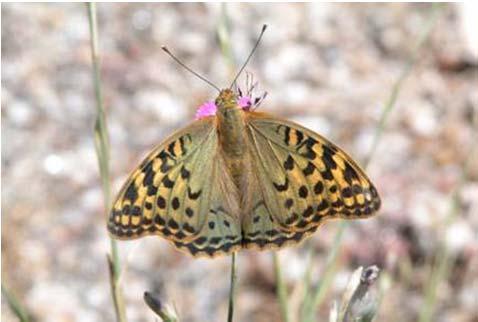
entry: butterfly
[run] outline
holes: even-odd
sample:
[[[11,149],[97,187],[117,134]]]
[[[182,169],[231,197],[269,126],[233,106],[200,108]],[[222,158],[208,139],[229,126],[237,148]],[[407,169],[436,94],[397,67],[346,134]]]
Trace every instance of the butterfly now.
[[[357,219],[373,216],[380,207],[380,199],[376,189],[356,162],[341,149],[322,136],[293,122],[281,119],[255,110],[265,96],[252,100],[248,93],[227,88],[220,91],[215,101],[204,104],[199,110],[195,121],[168,137],[153,150],[130,175],[114,202],[108,221],[107,227],[111,236],[118,239],[133,239],[150,235],[158,235],[170,241],[177,248],[195,256],[213,257],[232,253],[244,248],[261,250],[268,249],[277,249],[300,242],[313,233],[325,222],[331,219]]]

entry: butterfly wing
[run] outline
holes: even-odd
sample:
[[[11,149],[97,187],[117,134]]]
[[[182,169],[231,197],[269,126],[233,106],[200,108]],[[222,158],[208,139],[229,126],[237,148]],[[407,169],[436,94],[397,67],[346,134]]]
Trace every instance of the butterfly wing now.
[[[214,257],[218,255],[226,255],[241,248],[241,239],[242,241],[240,218],[239,193],[230,176],[223,158],[221,154],[217,152],[211,174],[205,172],[199,175],[203,176],[207,179],[206,185],[211,185],[211,192],[209,198],[206,222],[198,234],[192,241],[174,241],[175,246],[190,253],[195,256],[203,256]]]
[[[113,237],[120,239],[133,239],[148,235],[159,235],[171,241],[175,246],[196,256],[213,256],[217,254],[230,252],[240,247],[241,234],[239,220],[234,214],[238,213],[238,193],[230,178],[221,174],[224,170],[224,162],[218,150],[218,139],[213,116],[194,122],[165,140],[146,157],[139,167],[134,170],[119,193],[111,211],[108,223],[108,230]]]
[[[244,246],[252,248],[280,247],[288,243],[296,243],[312,233],[324,222],[329,219],[342,218],[346,219],[365,218],[374,214],[380,208],[380,201],[377,191],[363,171],[346,153],[329,141],[316,133],[292,122],[278,119],[262,113],[250,112],[247,116],[247,130],[250,142],[254,173],[251,180],[256,180],[257,191],[251,192],[254,196],[252,216],[247,216],[243,223]]]

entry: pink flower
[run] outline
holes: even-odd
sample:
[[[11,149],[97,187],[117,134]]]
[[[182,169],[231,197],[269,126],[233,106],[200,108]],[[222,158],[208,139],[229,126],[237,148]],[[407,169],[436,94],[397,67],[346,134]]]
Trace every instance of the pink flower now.
[[[213,101],[209,101],[204,103],[197,109],[196,116],[195,118],[198,120],[206,117],[215,115],[217,110],[217,107]]]
[[[249,110],[252,105],[252,101],[250,97],[248,96],[241,96],[240,98],[239,96],[238,104],[241,108],[245,110]]]

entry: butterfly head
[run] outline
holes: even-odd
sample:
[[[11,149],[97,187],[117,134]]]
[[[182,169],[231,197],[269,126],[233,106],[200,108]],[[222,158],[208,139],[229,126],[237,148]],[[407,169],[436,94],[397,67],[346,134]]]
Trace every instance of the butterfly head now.
[[[258,107],[267,96],[267,92],[265,92],[259,96],[255,96],[253,92],[257,84],[258,83],[248,84],[247,83],[245,92],[238,87],[237,86],[236,91],[231,89],[223,89],[214,101],[208,101],[199,106],[196,112],[196,119],[201,119],[207,117],[216,115],[218,109],[225,109],[238,108],[248,112]]]
[[[215,105],[219,108],[224,108],[228,109],[233,108],[237,108],[237,95],[230,89],[224,89],[222,90],[221,90],[219,95],[216,99],[215,101]]]
[[[206,102],[199,106],[196,112],[196,119],[201,119],[207,117],[216,115],[218,111],[223,110],[228,110],[238,108],[244,108],[240,106],[241,102],[241,98],[233,90],[229,89],[224,89],[220,91],[220,92],[215,101],[210,101]]]

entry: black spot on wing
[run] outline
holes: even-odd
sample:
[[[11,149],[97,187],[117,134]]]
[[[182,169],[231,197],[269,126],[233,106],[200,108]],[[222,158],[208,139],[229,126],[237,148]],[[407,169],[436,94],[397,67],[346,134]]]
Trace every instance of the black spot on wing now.
[[[176,155],[174,149],[176,142],[177,141],[175,141],[171,142],[168,146],[168,148],[167,148],[169,153],[174,157],[176,157]]]
[[[194,215],[194,211],[189,207],[188,206],[185,210],[186,215],[190,218],[192,218]]]
[[[300,197],[305,199],[306,197],[307,199],[308,193],[308,188],[304,185],[302,185],[299,189],[299,195]]]
[[[140,216],[141,212],[141,208],[138,206],[134,206],[131,210],[131,216]]]
[[[308,150],[302,155],[305,157],[311,160],[314,160],[317,156],[316,152],[311,149],[309,150]]]
[[[165,209],[166,207],[166,201],[162,196],[158,196],[157,201],[157,206],[161,209]]]
[[[356,172],[349,163],[347,163],[345,164],[344,175],[344,179],[348,182],[346,183],[352,184],[353,180],[358,178],[358,176]]]
[[[274,182],[273,184],[276,190],[282,192],[282,191],[286,191],[288,189],[289,185],[289,181],[287,177],[286,176],[284,184],[278,184]]]
[[[198,245],[202,245],[203,244],[207,241],[207,237],[202,236],[194,240],[194,243]]]
[[[179,228],[179,226],[177,222],[172,218],[170,220],[169,218],[168,225],[170,228],[175,230]]]
[[[156,195],[158,189],[159,188],[153,185],[149,185],[151,186],[148,186],[148,188],[147,192],[148,196],[151,196]]]
[[[286,199],[286,200],[284,205],[286,209],[290,209],[293,205],[294,203],[293,199],[290,198]]]
[[[330,153],[333,152],[325,146],[323,146],[324,152],[322,156],[322,159],[327,169],[336,169],[337,167],[337,166],[336,162],[335,162],[332,157],[334,155]],[[330,152],[325,152],[328,151]]]
[[[318,181],[314,186],[314,193],[318,195],[322,193],[324,189],[324,185],[323,185],[322,181]]]
[[[294,212],[295,213],[293,213],[287,218],[285,222],[287,224],[285,225],[290,225],[296,222],[299,218],[298,214]]]
[[[163,185],[167,188],[172,188],[174,185],[174,181],[170,180],[168,176],[169,175],[165,175],[163,179],[162,180]]]
[[[353,196],[352,189],[350,187],[346,187],[342,189],[341,193],[342,197],[347,198],[349,198]]]
[[[144,179],[143,180],[143,185],[148,186],[152,184],[153,184],[153,180],[155,175],[155,173],[153,169],[153,161],[149,161],[143,169],[142,171],[145,175]]]
[[[166,151],[162,150],[155,156],[158,158],[162,160],[163,161],[165,161],[170,158],[170,156]]]
[[[136,187],[134,183],[135,182],[131,182],[127,189],[125,193],[124,198],[130,200],[132,204],[133,203],[137,200],[138,196],[137,188]]]
[[[312,206],[307,207],[304,211],[302,215],[303,217],[307,218],[313,215],[314,214],[314,210]]]
[[[304,175],[307,176],[311,175],[314,171],[316,168],[313,163],[309,161],[306,167],[302,170]]]
[[[304,134],[301,131],[297,130],[296,131],[297,141],[296,145],[302,144],[301,143],[304,138]]]
[[[289,145],[290,139],[290,134],[291,128],[287,126],[285,126],[284,137],[284,143],[287,145]]]
[[[195,231],[194,227],[193,227],[186,222],[186,223],[183,224],[183,229],[187,232],[191,234],[193,234]]]
[[[320,211],[322,211],[328,208],[329,206],[328,202],[326,200],[322,200],[320,204],[317,206],[317,210]]]
[[[331,180],[335,179],[334,178],[332,172],[328,168],[323,171],[321,173],[320,171],[322,178],[332,181]]]
[[[162,163],[160,167],[160,171],[163,173],[165,173],[170,169],[171,169],[172,166],[170,165],[165,161],[163,162]]]
[[[222,238],[223,237],[212,237],[214,238],[210,238],[210,244],[215,245],[215,244],[219,244],[221,242]]]
[[[182,179],[188,179],[190,176],[190,171],[189,171],[183,166],[181,169],[181,175]]]
[[[292,170],[294,167],[294,161],[293,159],[289,154],[287,158],[285,162],[284,160],[283,167],[287,170]]]
[[[189,199],[194,200],[198,199],[200,196],[202,192],[202,190],[198,190],[197,192],[193,192],[189,186],[187,191]]]
[[[180,207],[180,203],[178,198],[176,197],[175,196],[172,200],[171,204],[173,209],[176,210]]]
[[[187,153],[187,151],[185,147],[184,141],[184,137],[182,135],[179,139],[181,152],[183,155]]]
[[[166,223],[164,219],[160,216],[157,215],[156,217],[155,215],[154,222],[160,226],[164,226]]]

